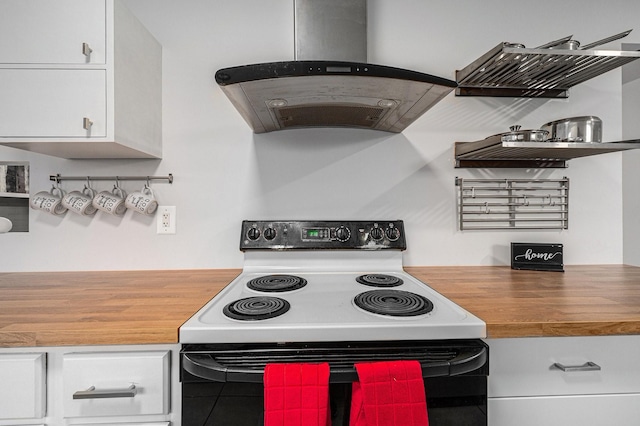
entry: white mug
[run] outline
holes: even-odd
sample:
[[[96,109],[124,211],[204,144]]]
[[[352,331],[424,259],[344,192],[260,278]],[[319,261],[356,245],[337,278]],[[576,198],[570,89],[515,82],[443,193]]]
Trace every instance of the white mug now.
[[[133,192],[126,197],[125,203],[126,207],[136,212],[146,215],[152,215],[156,211],[158,204],[155,198],[155,194],[147,184],[141,191]]]
[[[92,188],[85,186],[82,191],[71,191],[64,196],[61,204],[71,211],[80,215],[90,216],[96,213],[97,209],[93,204],[93,200],[96,194],[96,193]]]
[[[96,208],[107,213],[118,216],[122,216],[125,212],[127,208],[125,205],[126,192],[116,185],[112,191],[101,191],[93,198],[92,205]]]
[[[44,211],[54,215],[62,215],[68,210],[62,203],[62,199],[65,195],[62,189],[54,186],[50,191],[40,191],[30,198],[30,204],[31,208]]]

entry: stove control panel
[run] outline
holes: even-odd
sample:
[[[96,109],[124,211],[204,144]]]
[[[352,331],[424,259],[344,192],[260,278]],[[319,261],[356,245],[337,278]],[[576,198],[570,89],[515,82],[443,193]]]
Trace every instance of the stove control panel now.
[[[328,249],[369,250],[391,249],[400,250],[406,250],[403,221],[399,220],[385,221],[256,221],[244,220],[242,224],[240,250],[299,250],[303,249],[318,250]]]

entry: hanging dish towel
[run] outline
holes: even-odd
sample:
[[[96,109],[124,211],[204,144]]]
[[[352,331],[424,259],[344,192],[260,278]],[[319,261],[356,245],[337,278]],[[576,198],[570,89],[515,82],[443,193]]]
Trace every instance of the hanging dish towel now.
[[[350,426],[428,426],[429,422],[427,413],[426,398],[421,368],[419,361],[390,361],[386,362],[359,363],[355,365],[360,380],[352,384],[352,398],[350,418]]]
[[[264,395],[265,413],[264,426],[331,426],[329,399],[329,364],[324,362],[319,364],[267,364],[264,373]]]

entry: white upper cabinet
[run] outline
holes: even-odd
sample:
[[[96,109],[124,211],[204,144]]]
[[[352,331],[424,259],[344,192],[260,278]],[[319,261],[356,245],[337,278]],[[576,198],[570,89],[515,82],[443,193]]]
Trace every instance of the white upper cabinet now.
[[[106,59],[106,37],[105,4],[104,0],[1,0],[0,5],[0,61],[4,63],[25,64],[80,64],[89,63],[104,64]],[[87,55],[82,52],[85,44],[84,52],[89,53],[87,48],[93,51]]]
[[[162,158],[162,139],[161,128],[162,106],[161,46],[120,0],[2,0],[0,4],[0,114],[0,144],[63,158]]]

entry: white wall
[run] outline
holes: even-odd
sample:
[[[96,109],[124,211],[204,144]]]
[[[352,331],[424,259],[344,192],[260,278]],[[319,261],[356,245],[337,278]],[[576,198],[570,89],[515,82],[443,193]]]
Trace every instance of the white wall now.
[[[88,219],[69,214],[61,218],[31,211],[30,232],[1,235],[0,271],[100,270],[240,267],[239,226],[242,219],[404,219],[408,236],[407,265],[478,265],[507,264],[510,241],[564,243],[566,264],[623,262],[622,191],[621,153],[571,160],[569,168],[558,170],[478,170],[453,168],[453,142],[472,141],[507,130],[512,123],[533,129],[550,120],[577,115],[596,115],[603,119],[605,141],[621,140],[621,70],[615,70],[572,89],[568,100],[489,98],[459,98],[451,94],[400,135],[345,129],[296,130],[254,135],[213,81],[218,68],[249,63],[293,59],[293,0],[266,1],[260,0],[217,1],[203,0],[125,0],[127,4],[163,45],[163,160],[66,160],[0,147],[0,160],[31,162],[32,192],[49,188],[49,174],[86,175],[175,174],[175,184],[153,184],[163,205],[177,205],[177,235],[155,235],[155,219],[138,217],[129,211],[122,219],[100,215]],[[520,42],[531,48],[569,34],[586,43],[638,26],[640,3],[635,0],[591,1],[457,0],[430,2],[415,0],[369,0],[369,62],[413,69],[453,79],[456,72],[502,41]],[[570,230],[529,232],[457,231],[455,177],[570,177]],[[640,42],[640,28],[627,37],[624,42]],[[125,189],[136,189],[137,183],[125,183]],[[65,182],[65,190],[74,188],[74,182]],[[606,47],[619,50],[620,41]]]

